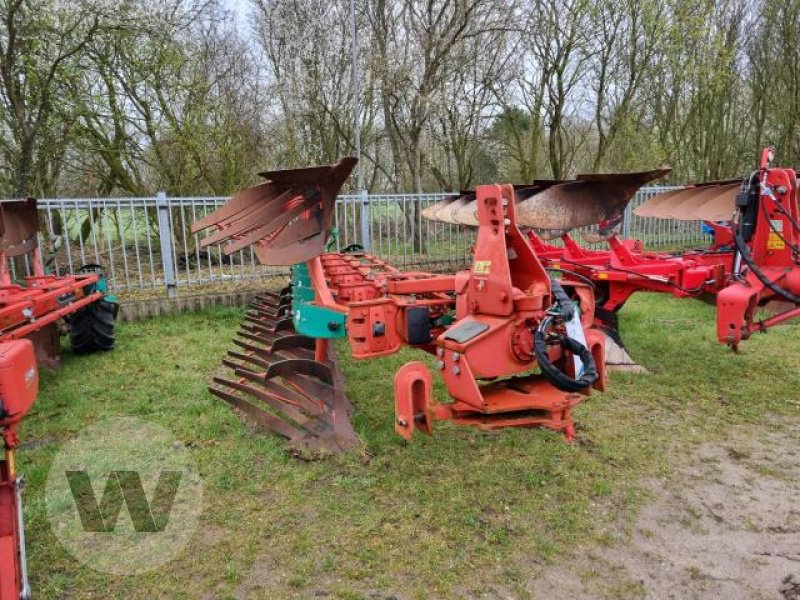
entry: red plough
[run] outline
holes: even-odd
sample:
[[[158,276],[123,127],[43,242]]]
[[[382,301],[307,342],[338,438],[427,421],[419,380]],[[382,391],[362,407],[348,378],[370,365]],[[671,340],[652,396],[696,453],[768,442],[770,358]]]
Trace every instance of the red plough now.
[[[0,342],[0,428],[2,432],[4,451],[3,459],[0,463],[0,600],[27,600],[32,596],[28,580],[22,504],[23,480],[16,471],[14,453],[18,442],[17,425],[32,406],[38,393],[38,372],[32,343],[29,339]]]
[[[35,199],[0,201],[0,428],[3,437],[4,455],[0,464],[0,600],[28,599],[31,595],[27,574],[22,507],[22,479],[16,472],[14,454],[18,442],[17,427],[34,402],[38,391],[38,363],[57,368],[60,358],[60,336],[68,320],[73,349],[81,352],[100,349],[109,351],[114,344],[115,301],[108,295],[104,277],[95,266],[89,266],[77,274],[62,277],[46,274],[37,240],[38,220]],[[8,261],[30,264],[32,274],[19,283],[13,283]]]
[[[418,429],[430,434],[437,419],[478,427],[543,426],[573,436],[572,408],[592,390],[605,388],[606,334],[619,342],[616,314],[635,291],[717,299],[719,340],[734,347],[752,334],[800,314],[797,185],[795,171],[770,167],[771,152],[765,151],[760,168],[740,186],[727,181],[692,187],[654,199],[639,209],[666,211],[671,218],[709,219],[716,238],[710,248],[673,254],[647,252],[640,242],[618,239],[613,232],[626,205],[640,186],[666,173],[667,169],[627,174],[581,176],[574,181],[538,182],[528,185],[485,185],[439,202],[422,212],[428,219],[478,227],[471,268],[449,275],[401,271],[358,249],[337,253],[317,252],[329,233],[332,202],[354,162],[345,158],[336,165],[266,173],[267,183],[238,194],[227,206],[204,218],[195,229],[215,228],[208,238],[226,244],[227,253],[253,243],[264,264],[286,264],[294,259],[292,285],[279,295],[263,295],[253,306],[226,364],[234,376],[215,378],[212,392],[301,448],[334,452],[351,447],[357,442],[349,422],[350,409],[328,347],[331,339],[346,338],[353,358],[364,359],[392,354],[405,346],[436,356],[436,366],[451,400],[437,403],[432,394],[432,375],[420,361],[407,364],[395,375],[395,429],[407,439]],[[578,245],[567,233],[574,228],[597,224],[608,249],[591,251]],[[789,304],[767,320],[757,321],[756,312],[778,300]],[[295,243],[277,241],[287,229],[296,233]],[[545,241],[560,235],[563,247]],[[633,363],[623,351],[622,362]]]
[[[703,219],[713,233],[713,241],[707,249],[670,253],[647,252],[640,241],[621,240],[614,234],[608,235],[608,250],[589,250],[580,246],[566,233],[562,235],[563,246],[550,245],[531,230],[528,237],[545,264],[579,280],[589,280],[594,284],[597,304],[596,322],[620,345],[616,315],[633,293],[640,291],[668,293],[678,297],[696,297],[717,301],[717,339],[735,349],[755,332],[762,331],[800,315],[800,227],[797,178],[793,169],[771,167],[773,151],[766,148],[762,154],[760,168],[743,181],[734,184],[728,181],[698,185],[657,195],[634,211],[641,216],[694,220]],[[624,366],[634,364],[624,351],[611,357]],[[761,308],[774,314],[764,319],[757,318]]]
[[[446,420],[483,429],[542,426],[574,437],[572,409],[594,389],[604,389],[604,336],[593,327],[594,299],[589,284],[551,279],[517,223],[517,192],[512,185],[482,185],[471,195],[478,231],[472,268],[449,275],[401,271],[356,247],[341,253],[314,253],[320,231],[325,231],[338,188],[354,163],[345,158],[337,165],[268,173],[265,185],[238,193],[228,205],[201,220],[194,228],[216,227],[209,239],[226,242],[226,251],[236,251],[244,240],[259,247],[258,258],[266,264],[285,264],[290,260],[305,261],[292,267],[292,286],[279,295],[263,295],[252,307],[225,365],[232,369],[232,376],[215,378],[210,391],[303,450],[337,452],[353,446],[356,438],[349,423],[349,404],[329,353],[329,340],[346,337],[353,358],[366,359],[392,354],[410,346],[432,355],[451,400],[440,403],[433,398],[432,376],[425,364],[416,361],[406,364],[395,376],[395,430],[408,439],[416,429],[431,434],[434,421]],[[542,189],[566,206],[564,194],[574,193],[581,219],[592,218],[597,209],[584,201],[591,186],[609,187],[607,179],[560,188],[555,183]],[[283,226],[310,236],[296,238],[294,246],[275,246]],[[616,190],[601,214],[615,211],[635,190]],[[278,343],[285,338],[303,346],[302,355],[288,356]],[[241,200],[256,193],[262,194],[263,204],[244,205]],[[557,230],[567,221],[564,215],[545,224]],[[530,203],[524,207],[528,216],[542,208]],[[291,212],[302,203],[306,212]]]

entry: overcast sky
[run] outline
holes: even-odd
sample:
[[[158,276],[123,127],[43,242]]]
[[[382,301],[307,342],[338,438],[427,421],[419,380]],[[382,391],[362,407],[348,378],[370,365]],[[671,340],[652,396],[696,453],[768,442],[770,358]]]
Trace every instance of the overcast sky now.
[[[237,20],[242,24],[246,23],[249,10],[249,4],[248,0],[223,0],[223,3],[236,14]]]

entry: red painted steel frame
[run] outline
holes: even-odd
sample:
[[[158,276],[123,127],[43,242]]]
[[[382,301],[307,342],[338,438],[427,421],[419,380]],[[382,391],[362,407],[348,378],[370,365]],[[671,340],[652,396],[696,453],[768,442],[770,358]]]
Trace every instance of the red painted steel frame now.
[[[0,465],[0,600],[16,600],[29,597],[25,572],[24,541],[21,513],[21,483],[14,468],[14,450],[18,442],[16,430],[18,424],[33,404],[38,388],[37,353],[42,361],[57,362],[58,340],[49,341],[59,319],[103,298],[103,292],[86,293],[88,288],[99,281],[99,274],[85,274],[60,277],[45,274],[40,250],[35,244],[36,227],[35,206],[29,201],[15,215],[14,204],[6,205],[2,213],[14,226],[12,238],[26,237],[22,243],[10,244],[4,222],[0,224],[0,233],[4,236],[0,242],[0,424],[4,445],[4,455]],[[34,275],[25,279],[25,286],[13,285],[7,263],[8,255],[13,257],[28,255]],[[34,352],[34,343],[40,345]]]
[[[407,337],[407,312],[409,308],[427,307],[432,319],[440,318],[454,308],[454,277],[420,272],[402,272],[370,254],[360,252],[349,254],[324,254],[307,263],[316,296],[316,303],[327,308],[348,313],[348,338],[353,356],[358,359],[379,357],[395,353],[404,346],[411,345]],[[433,354],[434,345],[428,343],[417,346]],[[443,331],[442,327],[433,327],[434,336]]]
[[[398,372],[395,380],[396,430],[407,439],[416,428],[431,433],[433,421],[444,419],[488,429],[511,426],[542,426],[561,431],[571,438],[574,434],[571,409],[589,393],[588,388],[578,393],[559,391],[540,374],[531,374],[537,365],[533,353],[533,332],[553,302],[549,275],[542,266],[531,243],[515,225],[513,186],[482,186],[477,189],[480,223],[472,268],[454,275],[437,275],[420,272],[401,272],[368,253],[324,254],[307,263],[317,305],[347,313],[347,335],[354,358],[372,358],[393,353],[410,344],[439,357],[440,372],[453,402],[441,405],[433,401],[431,375],[422,363],[409,363]],[[603,335],[592,327],[594,301],[589,285],[571,282],[567,285],[580,305],[583,327],[600,374],[596,388],[604,388]],[[431,322],[430,338],[420,344],[409,340],[409,314],[421,308]],[[572,375],[573,365],[559,349],[553,349],[550,357]],[[478,333],[464,336],[460,333],[471,327]]]
[[[535,233],[529,232],[529,236],[535,247],[544,249],[538,252],[548,267],[573,272],[590,280],[596,285],[598,300],[598,309],[611,312],[619,310],[634,292],[641,291],[668,293],[680,297],[698,296],[704,294],[715,294],[727,284],[733,261],[732,250],[691,251],[680,254],[646,252],[639,240],[620,240],[613,234],[607,241],[609,250],[587,250],[580,246],[567,233],[562,236],[564,248],[547,244],[537,237]]]
[[[21,566],[18,556],[21,540],[18,526],[17,477],[14,467],[13,451],[6,448],[4,458],[0,463],[0,600],[19,600],[21,593],[22,585]]]
[[[26,336],[52,322],[102,298],[103,292],[96,292],[86,295],[84,289],[100,280],[98,274],[84,275],[61,277],[49,276],[31,277],[26,279],[26,286],[6,285],[0,287],[0,340],[13,339]]]
[[[16,600],[29,597],[30,590],[26,586],[27,582],[25,561],[24,532],[22,527],[20,486],[21,482],[16,473],[14,459],[14,450],[18,442],[16,429],[20,421],[33,405],[38,389],[38,374],[33,346],[29,340],[15,340],[0,343],[0,427],[2,431],[4,457],[0,463],[0,600]]]
[[[85,289],[100,280],[99,274],[81,274],[60,277],[46,274],[37,240],[38,223],[35,200],[29,199],[23,202],[19,201],[4,202],[0,211],[0,342],[32,335],[51,325],[60,318],[102,298],[103,294],[99,292],[87,294]],[[9,257],[15,258],[26,256],[33,271],[33,276],[27,277],[24,286],[14,285],[8,266]]]
[[[562,236],[563,247],[545,243],[532,231],[527,234],[541,261],[550,268],[561,269],[592,281],[596,288],[598,325],[609,325],[608,321],[636,291],[668,293],[678,297],[697,297],[716,298],[718,340],[734,347],[754,333],[800,316],[800,307],[790,303],[781,312],[763,320],[756,320],[757,310],[770,303],[782,302],[785,298],[766,285],[756,273],[745,265],[742,271],[734,273],[735,256],[733,225],[705,222],[714,232],[714,241],[707,250],[696,250],[673,254],[646,252],[641,241],[619,240],[615,235],[609,236],[607,250],[591,250],[581,247],[567,233]],[[769,158],[765,149],[759,174],[759,193],[755,233],[747,244],[753,261],[767,280],[796,296],[800,295],[800,243],[797,176],[794,170],[768,167]]]
[[[753,267],[733,274],[730,285],[717,295],[717,329],[718,339],[736,348],[740,341],[745,340],[754,332],[761,331],[800,315],[800,304],[792,306],[781,313],[763,321],[756,321],[756,311],[771,301],[784,302],[785,298],[765,283],[763,279],[795,296],[800,297],[800,213],[798,207],[798,183],[794,169],[770,168],[768,152],[764,150],[759,177],[759,197],[755,230],[748,246]],[[756,270],[761,272],[760,278]]]
[[[427,420],[452,419],[456,422],[486,428],[514,426],[542,426],[565,432],[570,439],[574,433],[571,410],[589,392],[575,393],[558,390],[540,374],[530,374],[536,363],[531,351],[533,341],[532,333],[553,302],[550,279],[529,240],[521,233],[516,224],[513,186],[479,186],[476,190],[479,225],[472,268],[456,274],[456,322],[437,339],[440,372],[454,403],[439,405],[431,402]],[[588,345],[594,355],[601,374],[596,387],[603,388],[603,336],[591,328],[595,303],[587,285],[575,283],[572,287],[578,299]],[[551,355],[568,371],[572,364],[556,350]],[[468,326],[481,331],[475,335],[457,335]]]

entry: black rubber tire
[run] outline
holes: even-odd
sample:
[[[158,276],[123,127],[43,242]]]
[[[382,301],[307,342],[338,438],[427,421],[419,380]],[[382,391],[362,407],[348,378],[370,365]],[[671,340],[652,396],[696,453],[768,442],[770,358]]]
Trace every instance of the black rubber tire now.
[[[73,351],[77,353],[88,353],[98,351],[107,351],[113,349],[115,342],[116,305],[103,299],[81,309],[70,316],[69,322],[70,326],[70,338]]]

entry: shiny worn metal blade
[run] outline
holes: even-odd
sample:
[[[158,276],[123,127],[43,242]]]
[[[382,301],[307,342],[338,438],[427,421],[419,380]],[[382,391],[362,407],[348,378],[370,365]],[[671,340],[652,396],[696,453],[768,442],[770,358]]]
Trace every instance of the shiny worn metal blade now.
[[[326,359],[320,363],[315,360],[315,340],[298,334],[292,327],[284,333],[247,333],[252,327],[245,323],[235,343],[236,349],[229,351],[222,363],[227,371],[215,376],[209,389],[215,395],[242,412],[249,420],[287,439],[292,449],[302,457],[312,458],[341,452],[360,445],[350,419],[353,407],[344,392],[345,385],[332,348],[328,348]]]
[[[554,238],[571,229],[595,224],[612,219],[622,213],[626,205],[641,186],[668,173],[670,169],[666,168],[644,172],[621,174],[592,174],[580,175],[573,181],[543,180],[515,187],[517,221],[519,225],[534,228],[545,236]],[[478,226],[475,191],[462,191],[460,195],[447,198],[432,205],[424,210],[422,214],[429,219],[457,225]]]
[[[35,199],[0,200],[0,243],[5,254],[10,257],[23,255],[31,252],[35,249],[37,244],[38,216]]]
[[[698,220],[721,221],[730,220],[735,210],[735,199],[741,184],[739,179],[733,179],[697,184],[656,195],[646,201],[633,210],[635,215],[642,217],[650,217],[681,220]]]
[[[471,190],[462,190],[459,194],[444,199],[434,204],[422,211],[422,215],[427,219],[457,225],[478,226],[477,213],[477,205],[475,191]],[[529,185],[514,185],[517,200],[526,198],[558,182],[549,180],[542,180]]]
[[[470,217],[475,209],[475,192],[467,190],[438,202],[422,211],[422,215],[430,220],[439,221],[452,224],[464,224],[457,220],[456,215],[466,206],[471,205],[473,209],[469,212]],[[469,215],[466,219],[469,220]],[[461,217],[462,220],[466,217]]]
[[[641,186],[667,174],[671,169],[658,169],[650,171],[624,174],[580,175],[577,180],[556,184],[517,203],[516,208],[517,221],[519,225],[540,229],[567,230],[596,224],[613,218],[619,215]]]
[[[449,209],[444,212],[448,221],[455,224],[477,227],[479,223],[477,216],[477,200],[472,196],[466,196],[453,203]]]
[[[225,205],[191,225],[193,234],[214,227],[215,231],[201,240],[201,246],[224,243],[223,250],[228,255],[252,245],[259,262],[268,265],[290,265],[309,260],[323,251],[331,231],[336,197],[357,162],[354,157],[344,157],[336,164],[260,173],[269,181],[236,193]]]

